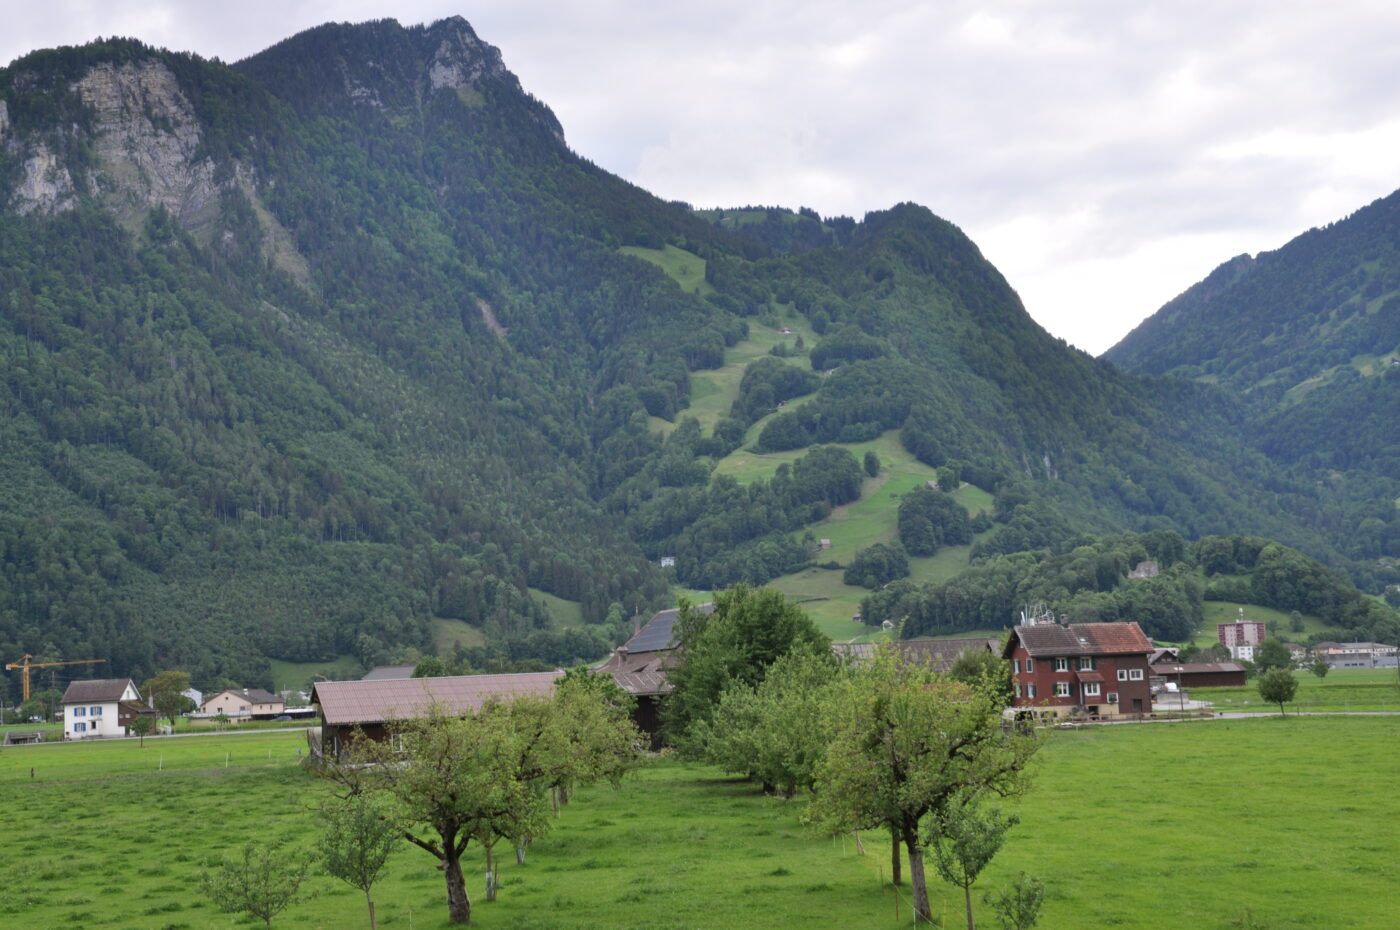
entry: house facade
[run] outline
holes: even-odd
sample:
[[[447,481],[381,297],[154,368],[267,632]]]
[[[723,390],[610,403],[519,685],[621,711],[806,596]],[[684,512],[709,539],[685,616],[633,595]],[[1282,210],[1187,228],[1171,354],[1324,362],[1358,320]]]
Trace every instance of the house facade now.
[[[1319,642],[1313,648],[1313,655],[1332,668],[1396,668],[1397,647],[1392,645],[1370,642]]]
[[[1011,662],[1015,695],[1013,707],[1045,718],[1080,714],[1098,718],[1151,713],[1149,657],[1154,648],[1137,623],[1115,623],[1063,624],[1051,621],[1015,626],[1003,648],[1002,657]]]
[[[200,705],[201,713],[209,715],[223,714],[232,718],[272,718],[285,712],[285,703],[281,697],[261,689],[252,689],[227,689],[216,694],[209,698]]]
[[[65,739],[81,739],[126,736],[128,727],[137,714],[128,707],[123,714],[123,704],[127,702],[140,702],[140,695],[132,679],[103,679],[70,682],[61,701],[63,710]]]

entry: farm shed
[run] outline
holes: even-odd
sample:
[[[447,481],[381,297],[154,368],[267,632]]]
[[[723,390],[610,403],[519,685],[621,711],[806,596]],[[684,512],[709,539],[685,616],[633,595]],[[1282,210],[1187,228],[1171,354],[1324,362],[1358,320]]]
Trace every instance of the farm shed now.
[[[388,737],[388,727],[391,722],[425,716],[436,706],[447,714],[466,714],[476,712],[490,700],[506,700],[523,696],[549,697],[564,672],[557,670],[550,672],[399,679],[317,682],[312,689],[311,701],[319,710],[322,722],[318,739],[311,739],[313,756],[326,752],[339,757],[348,746],[351,734],[357,731],[372,739],[383,740]]]
[[[618,686],[632,695],[636,702],[632,720],[648,738],[653,749],[660,748],[660,703],[672,687],[665,672],[681,660],[675,648],[674,625],[680,611],[674,608],[657,613],[630,639],[594,669],[597,673],[611,675]],[[707,615],[714,610],[714,604],[702,604],[693,609]]]

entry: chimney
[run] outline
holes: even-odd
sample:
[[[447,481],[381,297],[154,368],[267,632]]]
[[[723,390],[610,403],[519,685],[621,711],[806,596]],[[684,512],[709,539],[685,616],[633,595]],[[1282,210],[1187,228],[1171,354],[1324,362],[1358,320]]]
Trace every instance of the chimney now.
[[[616,647],[616,654],[620,660],[626,660],[629,654],[629,648],[625,645],[620,645]]]

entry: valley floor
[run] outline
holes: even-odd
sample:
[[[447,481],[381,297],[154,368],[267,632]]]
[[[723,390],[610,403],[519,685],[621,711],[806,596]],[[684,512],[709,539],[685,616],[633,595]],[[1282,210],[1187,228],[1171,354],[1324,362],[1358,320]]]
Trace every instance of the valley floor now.
[[[1040,927],[1201,928],[1393,928],[1400,823],[1400,718],[1272,718],[1167,725],[1104,727],[1054,733],[1036,765],[1035,789],[1017,806],[1022,821],[978,884],[978,891],[999,889],[1021,869],[1041,877],[1049,890]],[[214,910],[197,890],[200,870],[249,841],[314,847],[320,838],[317,811],[327,788],[298,767],[301,733],[197,738],[11,748],[0,750],[0,787],[7,799],[0,926],[114,928],[225,928],[238,921]],[[484,902],[481,868],[468,872],[476,926],[487,928],[780,928],[904,926],[910,918],[905,885],[897,919],[886,837],[864,834],[867,855],[858,855],[851,838],[819,838],[801,823],[802,802],[771,799],[709,767],[663,761],[646,768],[617,791],[598,786],[581,791],[519,867],[507,853],[499,901]],[[375,893],[381,927],[447,927],[442,876],[426,852],[400,848]],[[367,927],[363,897],[319,876],[309,883],[320,895],[274,920],[274,927]],[[961,893],[930,876],[936,911],[950,927],[961,926]],[[993,914],[981,911],[981,926],[994,926]]]

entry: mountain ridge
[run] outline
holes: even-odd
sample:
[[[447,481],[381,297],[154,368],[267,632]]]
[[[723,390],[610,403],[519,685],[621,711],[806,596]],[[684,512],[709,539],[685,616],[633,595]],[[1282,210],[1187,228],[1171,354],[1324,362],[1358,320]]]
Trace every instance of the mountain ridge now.
[[[849,493],[850,445],[892,434],[920,460],[1008,498],[1030,489],[990,547],[1058,545],[1084,531],[1259,532],[1341,562],[1320,490],[1281,474],[1231,436],[1242,409],[1217,388],[1131,377],[1052,338],[1031,320],[1008,283],[956,226],[911,203],[832,225],[830,241],[788,251],[645,192],[569,151],[556,121],[461,19],[406,29],[391,21],[316,27],[232,66],[122,40],[28,55],[1,73],[0,198],[14,219],[0,227],[0,344],[7,474],[22,476],[0,516],[7,584],[0,592],[0,650],[105,655],[143,673],[178,664],[205,681],[267,682],[266,657],[308,662],[349,654],[368,664],[430,648],[434,620],[467,620],[489,639],[471,661],[564,663],[597,656],[628,631],[628,617],[670,597],[657,557],[678,554],[677,581],[765,581],[813,558],[803,533]],[[752,394],[704,429],[687,417],[695,391],[758,326],[776,330],[787,319],[817,339],[785,362],[817,377],[810,400],[783,411]],[[805,455],[786,472],[743,487],[713,473],[740,446],[754,410],[769,418],[757,442]],[[684,288],[663,270],[622,251],[667,245],[704,264],[704,287]],[[584,626],[561,630],[529,590],[579,602]]]

